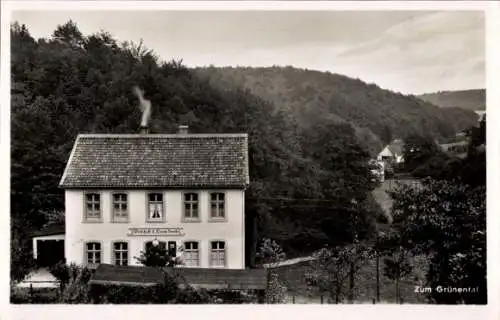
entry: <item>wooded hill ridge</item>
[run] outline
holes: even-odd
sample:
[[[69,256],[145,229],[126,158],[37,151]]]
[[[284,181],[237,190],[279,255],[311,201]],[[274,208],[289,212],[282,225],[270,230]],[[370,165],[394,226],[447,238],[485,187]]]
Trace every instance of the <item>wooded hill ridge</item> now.
[[[476,111],[481,111],[486,110],[486,89],[475,89],[471,90],[451,91],[443,91],[432,93],[428,93],[416,96],[423,100],[431,103],[442,108],[451,108],[456,107],[469,110]]]
[[[457,108],[443,109],[410,95],[405,95],[382,89],[374,84],[369,84],[362,81],[338,74],[290,67],[215,67],[194,68],[195,73],[204,79],[208,79],[211,85],[222,89],[243,88],[260,98],[270,103],[278,110],[290,113],[292,120],[297,122],[299,128],[313,127],[319,122],[347,122],[353,125],[359,137],[372,152],[378,152],[394,138],[403,138],[409,134],[430,135],[439,140],[445,139],[464,129],[477,124],[478,118],[474,112]]]

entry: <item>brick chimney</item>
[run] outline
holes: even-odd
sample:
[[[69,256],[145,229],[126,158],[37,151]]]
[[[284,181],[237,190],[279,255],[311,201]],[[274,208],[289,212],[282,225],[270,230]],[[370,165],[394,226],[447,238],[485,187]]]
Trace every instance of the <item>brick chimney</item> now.
[[[178,134],[188,134],[188,129],[190,128],[186,125],[179,125],[178,128]]]

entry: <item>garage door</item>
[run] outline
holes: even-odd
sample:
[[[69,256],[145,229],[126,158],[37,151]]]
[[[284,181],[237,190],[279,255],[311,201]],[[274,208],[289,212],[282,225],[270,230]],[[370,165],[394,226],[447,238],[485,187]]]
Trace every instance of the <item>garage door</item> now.
[[[37,260],[40,266],[51,266],[56,264],[64,259],[64,240],[37,240]]]

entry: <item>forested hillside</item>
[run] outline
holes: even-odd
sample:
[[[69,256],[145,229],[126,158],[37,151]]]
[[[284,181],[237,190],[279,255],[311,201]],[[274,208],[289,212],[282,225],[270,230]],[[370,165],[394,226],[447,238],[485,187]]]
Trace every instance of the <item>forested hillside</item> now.
[[[437,106],[444,108],[451,108],[456,107],[469,110],[476,111],[486,110],[486,89],[476,89],[474,90],[452,91],[443,91],[434,93],[430,93],[419,95],[418,98],[431,103]]]
[[[191,132],[245,132],[249,134],[250,178],[251,184],[246,193],[246,214],[257,221],[257,237],[268,235],[280,242],[289,253],[308,253],[328,243],[340,243],[352,241],[353,235],[361,239],[372,226],[378,208],[369,196],[374,187],[367,164],[369,155],[360,143],[349,124],[337,124],[327,121],[318,121],[308,128],[302,125],[299,130],[294,117],[249,92],[232,87],[222,90],[201,79],[189,69],[175,61],[165,62],[140,44],[119,43],[109,34],[102,32],[88,36],[83,36],[73,22],[58,27],[50,38],[34,40],[24,25],[15,24],[11,27],[12,73],[11,217],[14,246],[12,263],[20,265],[19,260],[26,258],[17,249],[28,245],[26,233],[38,229],[64,208],[63,192],[58,185],[72,146],[78,133],[138,133],[140,118],[138,103],[132,92],[133,86],[137,85],[144,89],[146,97],[152,101],[151,133],[174,133],[179,123],[188,124]]]
[[[412,96],[406,96],[382,89],[374,84],[368,84],[361,81],[337,74],[286,67],[252,68],[234,67],[214,68],[216,67],[196,68],[196,73],[216,87],[223,88],[243,87],[264,100],[272,103],[276,110],[289,113],[302,129],[316,125],[317,121],[330,122],[347,122],[353,125],[362,141],[374,152],[378,152],[382,146],[397,137],[402,138],[412,134],[423,135],[430,135],[438,139],[450,136],[477,123],[477,115],[472,112],[459,109],[448,110],[439,108]]]

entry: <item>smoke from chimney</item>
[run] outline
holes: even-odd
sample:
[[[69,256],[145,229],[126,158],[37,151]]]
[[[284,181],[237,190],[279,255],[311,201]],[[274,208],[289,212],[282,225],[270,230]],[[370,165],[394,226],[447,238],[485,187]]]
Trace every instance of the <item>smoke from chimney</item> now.
[[[139,87],[135,86],[134,85],[133,90],[134,94],[138,97],[139,101],[139,105],[142,112],[141,124],[141,128],[147,128],[148,126],[149,119],[151,114],[151,101],[144,98],[144,93]]]

